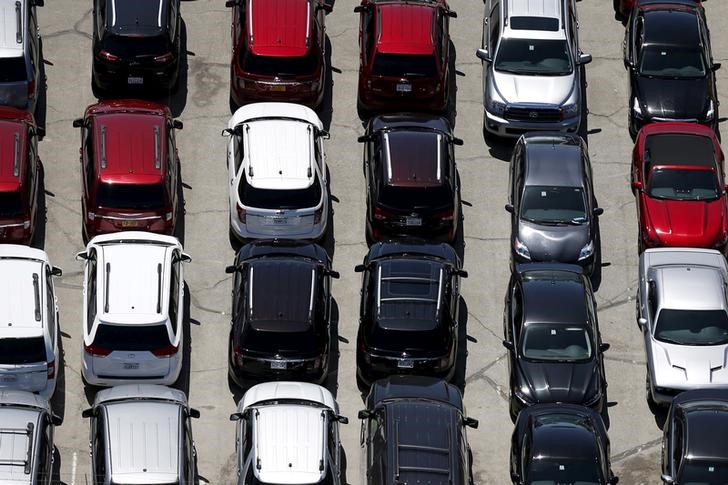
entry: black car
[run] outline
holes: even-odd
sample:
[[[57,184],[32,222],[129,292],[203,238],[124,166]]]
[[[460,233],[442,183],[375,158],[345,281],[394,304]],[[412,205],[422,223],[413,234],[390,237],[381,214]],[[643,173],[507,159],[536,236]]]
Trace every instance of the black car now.
[[[366,485],[430,484],[435,485],[473,485],[472,454],[467,440],[465,426],[477,428],[479,422],[466,416],[460,391],[454,386],[438,379],[418,376],[394,376],[374,383],[365,402],[367,408],[357,414],[362,421],[361,446],[366,448]]]
[[[597,318],[596,305],[590,282],[578,266],[550,263],[531,263],[517,266],[511,277],[505,299],[504,322],[504,345],[509,351],[510,399],[510,414],[514,421],[523,408],[539,403],[571,403],[589,406],[597,412],[606,412],[606,383],[602,353],[610,347],[601,341]]]
[[[673,401],[665,423],[662,451],[662,483],[681,485],[686,484],[721,485],[728,483],[728,450],[725,445],[725,437],[728,432],[728,391],[724,389],[690,390],[679,394]]]
[[[454,145],[462,145],[462,140],[454,137],[448,120],[442,117],[423,114],[396,114],[374,117],[367,124],[365,135],[358,138],[364,143],[363,162],[367,188],[366,236],[369,242],[398,236],[436,237],[449,241],[454,241],[461,217],[459,180],[454,155]]]
[[[713,62],[709,32],[702,4],[693,0],[642,0],[632,12],[627,24],[624,45],[624,62],[630,76],[629,123],[630,135],[634,138],[641,127],[647,123],[659,121],[692,121],[718,129],[718,101],[714,74],[721,64]]]
[[[286,241],[257,241],[241,247],[233,266],[226,267],[226,273],[233,273],[232,316],[228,355],[229,375],[236,384],[244,386],[246,380],[266,380],[289,379],[321,382],[327,378],[330,343],[331,279],[339,277],[338,273],[331,270],[329,257],[323,248],[315,244]]]
[[[145,0],[94,0],[92,49],[93,53],[92,85],[97,95],[125,88],[146,88],[154,90],[175,89],[178,78],[180,51],[180,0],[159,0],[152,2]]]
[[[361,296],[360,321],[357,339],[357,378],[360,388],[365,388],[374,380],[394,374],[412,374],[429,375],[449,379],[453,376],[457,357],[460,279],[467,276],[454,249],[446,243],[432,244],[409,242],[390,242],[373,244],[363,263],[354,269],[363,273]]]
[[[585,268],[586,274],[592,274],[599,261],[600,239],[598,217],[604,212],[597,205],[592,183],[593,175],[586,145],[579,135],[546,132],[522,135],[515,146],[511,162],[509,202],[505,207],[511,214],[511,247],[512,263],[548,261],[577,264]]]
[[[610,444],[606,429],[599,414],[586,407],[568,404],[540,404],[525,410],[519,415],[511,440],[510,471],[512,483],[520,485],[542,483],[598,485],[616,484],[619,480],[612,472],[609,459],[610,455]]]

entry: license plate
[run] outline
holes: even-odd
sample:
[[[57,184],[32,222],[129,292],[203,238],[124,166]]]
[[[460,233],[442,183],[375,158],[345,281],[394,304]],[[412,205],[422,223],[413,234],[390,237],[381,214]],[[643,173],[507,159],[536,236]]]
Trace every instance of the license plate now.
[[[271,369],[281,370],[285,370],[287,367],[287,362],[285,361],[271,361],[270,364]]]
[[[7,376],[4,376],[0,377],[0,382],[7,383],[13,383],[17,381],[17,376],[11,375]]]
[[[143,77],[133,76],[129,76],[127,81],[129,85],[141,85],[145,82]]]
[[[143,225],[144,224],[140,221],[130,220],[124,220],[120,223],[122,227],[138,227]]]
[[[270,216],[266,216],[264,220],[264,224],[269,225],[286,225],[288,220],[284,217]]]
[[[138,363],[124,363],[123,365],[123,369],[126,370],[133,370],[138,369],[140,364]]]
[[[402,93],[408,93],[412,91],[412,88],[411,84],[407,83],[400,83],[396,85],[396,91]]]
[[[422,219],[419,217],[406,217],[405,220],[405,225],[408,226],[420,226],[422,223]]]
[[[397,367],[400,368],[408,369],[412,369],[414,365],[414,363],[412,359],[400,359],[397,364]]]
[[[286,85],[272,85],[271,87],[271,91],[281,92],[285,92],[286,90]]]

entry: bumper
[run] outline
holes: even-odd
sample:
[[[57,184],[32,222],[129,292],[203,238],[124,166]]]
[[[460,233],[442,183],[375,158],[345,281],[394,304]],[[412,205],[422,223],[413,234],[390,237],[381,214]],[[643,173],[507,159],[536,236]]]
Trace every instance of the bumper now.
[[[315,89],[310,88],[312,83],[282,83],[278,84],[257,82],[249,80],[245,80],[246,87],[241,89],[238,78],[231,78],[231,84],[230,95],[234,103],[238,106],[256,102],[285,102],[301,104],[314,109],[320,106],[323,100],[324,92],[324,84],[323,79],[317,81],[318,87]],[[248,85],[253,86],[248,89]]]
[[[142,231],[151,232],[164,235],[174,235],[174,221],[165,221],[160,217],[148,218],[150,219],[116,218],[112,219],[106,218],[98,218],[92,222],[84,221],[84,231],[89,239],[99,235],[122,231]]]
[[[183,360],[181,354],[170,362],[169,371],[165,376],[159,376],[145,377],[125,376],[121,377],[101,375],[96,374],[92,370],[91,358],[87,353],[82,350],[82,366],[81,371],[83,379],[90,385],[107,387],[126,384],[138,384],[142,383],[146,384],[173,385],[178,379],[181,372]]]
[[[92,72],[96,86],[106,91],[115,89],[132,88],[147,88],[168,90],[176,85],[179,73],[179,60],[177,59],[166,65],[152,66],[138,66],[130,67],[122,62],[116,63],[105,63],[94,58]]]
[[[28,245],[32,242],[34,234],[34,228],[32,224],[26,229],[22,223],[20,224],[8,224],[6,225],[0,224],[0,243],[5,244],[13,244]]]
[[[250,230],[248,225],[242,223],[236,218],[232,216],[230,226],[235,237],[242,242],[245,242],[254,239],[277,239],[275,238],[302,240],[318,240],[322,238],[327,228],[327,219],[323,219],[320,223],[314,224],[306,232],[299,232],[298,228],[289,228],[285,227],[271,226],[269,230]]]
[[[556,131],[564,133],[577,133],[579,129],[581,120],[579,116],[567,119],[557,122],[537,122],[517,121],[509,120],[499,117],[484,110],[484,127],[487,132],[493,135],[506,138],[517,138],[527,132],[534,131]]]
[[[272,359],[244,359],[241,365],[229,354],[228,363],[228,373],[231,379],[240,387],[247,387],[246,381],[267,381],[290,380],[310,382],[320,384],[328,377],[328,360],[322,360],[318,366],[313,363],[317,359],[285,360],[276,361]],[[271,369],[272,362],[286,362],[286,369]]]
[[[511,390],[511,395],[509,409],[512,421],[515,421],[519,413],[524,409],[532,405],[546,403],[541,401],[535,402],[525,401],[513,394],[513,390]],[[569,404],[583,405],[595,411],[596,413],[600,414],[604,411],[605,402],[604,395],[600,394],[598,399],[589,405],[581,401],[567,402],[562,403]]]
[[[445,90],[430,95],[410,94],[394,94],[376,93],[359,87],[358,104],[363,108],[370,111],[382,112],[405,111],[413,111],[443,113],[447,112],[448,102],[448,96]]]
[[[53,378],[46,381],[45,387],[38,389],[18,387],[11,383],[5,384],[0,385],[0,391],[5,390],[20,390],[30,392],[34,394],[38,395],[46,399],[50,399],[53,395],[55,391],[56,387],[56,378]]]
[[[397,364],[402,360],[398,358],[382,357],[374,356],[360,352],[357,352],[357,375],[360,381],[369,387],[374,381],[393,375],[414,375],[429,376],[443,379],[449,381],[452,379],[455,371],[455,363],[454,352],[445,357],[431,358],[411,358],[411,367],[402,367]],[[442,361],[447,358],[447,363],[443,366]]]
[[[630,111],[630,116],[629,131],[631,136],[635,138],[640,130],[642,128],[646,125],[653,123],[668,122],[688,122],[700,124],[709,127],[715,131],[717,127],[717,123],[715,119],[711,120],[705,120],[701,121],[696,119],[682,119],[674,118],[676,119],[662,118],[648,118],[635,116],[633,111]]]
[[[416,237],[436,241],[440,241],[449,243],[453,242],[457,229],[456,223],[444,224],[432,224],[414,227],[401,224],[395,224],[378,222],[367,220],[367,230],[371,239],[376,240],[400,237]]]

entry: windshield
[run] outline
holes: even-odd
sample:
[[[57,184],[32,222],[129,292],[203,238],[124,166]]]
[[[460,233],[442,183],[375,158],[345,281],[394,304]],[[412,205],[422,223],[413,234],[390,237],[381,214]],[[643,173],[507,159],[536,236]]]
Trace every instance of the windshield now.
[[[640,62],[639,69],[640,74],[647,76],[665,77],[672,78],[693,78],[704,77],[706,73],[705,65],[701,51],[697,48],[691,49],[669,46],[648,46],[643,49]]]
[[[437,77],[438,72],[435,57],[431,55],[388,54],[377,53],[374,59],[373,68],[373,74],[378,76],[395,77]]]
[[[651,174],[649,185],[649,196],[660,199],[683,200],[704,200],[717,199],[719,194],[715,174],[712,170],[656,169]]]
[[[166,203],[165,190],[162,184],[139,185],[131,184],[120,184],[100,183],[97,188],[96,203],[99,207],[114,209],[130,209],[139,210],[160,209],[165,207]]]
[[[545,40],[505,38],[500,42],[494,66],[497,71],[525,75],[546,75],[559,76],[571,74],[573,70],[567,42],[563,40]]]
[[[655,327],[654,337],[658,340],[663,342],[681,345],[720,345],[728,343],[728,316],[724,310],[683,310],[663,309],[659,313]]]
[[[682,469],[682,473],[679,479],[679,483],[686,485],[723,485],[728,483],[728,467],[726,463],[717,461],[686,460],[683,465]]]
[[[583,460],[573,461],[562,461],[543,459],[537,459],[532,462],[528,471],[526,483],[529,485],[558,485],[567,484],[590,485],[598,485],[604,483],[596,461],[587,461]]]
[[[530,222],[549,224],[581,224],[587,222],[584,193],[580,187],[564,187],[530,186],[525,188],[521,208],[521,218]]]
[[[583,361],[591,358],[592,350],[589,334],[585,327],[566,327],[562,325],[540,324],[527,325],[522,337],[521,351],[526,359],[566,362]]]

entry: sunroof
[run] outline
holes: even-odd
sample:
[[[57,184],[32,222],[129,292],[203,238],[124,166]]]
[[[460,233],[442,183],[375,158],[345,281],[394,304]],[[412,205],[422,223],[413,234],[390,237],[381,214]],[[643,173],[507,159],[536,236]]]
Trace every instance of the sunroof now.
[[[559,19],[550,17],[537,17],[515,16],[510,18],[510,25],[513,30],[529,30],[552,31],[559,31]]]

